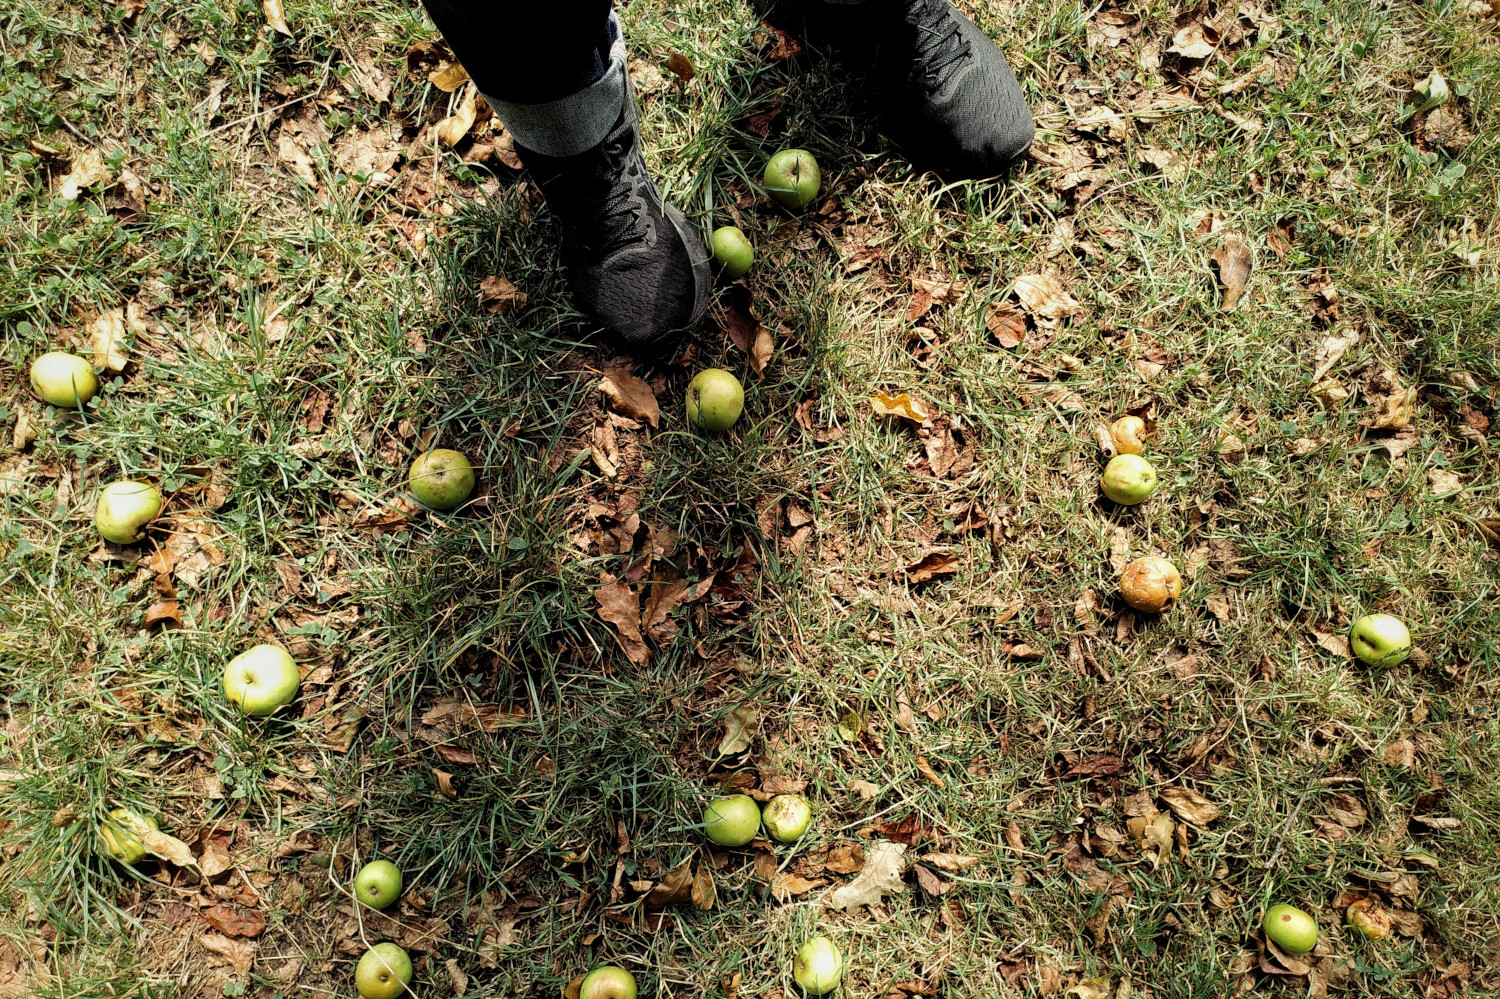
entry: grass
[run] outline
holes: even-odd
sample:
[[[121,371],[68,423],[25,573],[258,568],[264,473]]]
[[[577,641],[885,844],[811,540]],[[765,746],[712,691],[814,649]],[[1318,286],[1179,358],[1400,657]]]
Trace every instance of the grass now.
[[[1167,53],[1181,8],[1159,1],[1130,7],[1142,30],[1116,48],[1099,39],[1094,11],[1054,0],[969,7],[1018,68],[1039,122],[1038,156],[1007,184],[943,184],[917,173],[878,136],[857,83],[821,59],[769,62],[746,7],[718,0],[624,10],[647,136],[647,161],[671,198],[704,228],[734,220],[756,241],[759,263],[746,279],[777,352],[762,381],[713,324],[683,358],[636,364],[658,386],[662,425],[618,432],[628,471],[619,483],[600,475],[587,442],[606,410],[597,373],[620,361],[571,310],[542,206],[526,175],[434,151],[422,132],[456,100],[405,71],[404,52],[433,32],[410,8],[290,4],[290,38],[265,29],[259,5],[21,5],[4,15],[0,46],[0,406],[13,433],[24,421],[35,437],[0,454],[0,990],[41,996],[351,995],[353,962],[380,935],[403,941],[416,957],[418,995],[555,995],[598,960],[637,973],[644,995],[794,996],[789,955],[815,927],[849,956],[847,996],[1027,995],[1130,981],[1135,994],[1219,996],[1247,985],[1253,921],[1287,899],[1320,915],[1327,952],[1309,977],[1260,975],[1266,992],[1498,995],[1495,556],[1477,526],[1496,515],[1495,23],[1456,3],[1385,7],[1299,0],[1206,63],[1215,80]],[[653,571],[718,580],[748,545],[755,567],[679,615],[680,634],[632,665],[595,611],[601,573],[625,577],[639,560],[600,545],[629,493],[645,532],[680,548]],[[819,810],[809,841],[779,850],[782,870],[828,882],[788,903],[741,853],[706,851],[696,827],[705,796],[736,774],[799,779]],[[906,872],[906,889],[874,910],[836,911],[820,850],[913,816],[926,832],[909,851],[976,858],[935,897]],[[24,365],[44,348],[81,343],[99,310],[149,305],[130,366],[83,415],[46,410],[26,392]],[[201,536],[176,550],[178,566],[163,580],[127,552],[96,546],[88,521],[98,486],[117,476],[152,476]],[[1152,402],[1162,490],[1126,512],[1098,499],[1095,422]],[[222,663],[257,639],[286,643],[308,672],[298,706],[268,722],[241,718],[218,691]],[[202,850],[217,836],[234,868],[206,878],[153,861],[127,870],[98,855],[93,829],[122,803]],[[444,517],[367,512],[395,499],[423,441],[465,450],[484,488],[470,510]],[[308,144],[316,190],[279,162],[279,138],[321,123],[339,137],[400,125],[401,160],[388,187],[358,180],[327,145]],[[1019,350],[1002,350],[985,321],[1019,276],[1054,271],[1083,311],[1055,328],[1033,327]],[[1117,599],[1112,545],[1198,564],[1172,614],[1148,620]],[[1193,788],[1224,813],[1157,857],[1125,829],[1138,793]],[[1362,612],[1385,609],[1408,620],[1423,655],[1381,673],[1318,644]],[[874,390],[913,392],[960,430],[973,464],[937,477],[914,430],[869,414]],[[830,206],[797,218],[753,195],[764,157],[784,144],[819,156]],[[677,402],[694,368],[716,363],[742,374],[747,415],[717,438],[689,433]],[[88,190],[75,204],[53,196],[67,156],[49,150],[94,147],[145,181],[144,210]],[[1419,143],[1403,92],[1439,68],[1474,140],[1457,154]],[[356,854],[399,862],[412,890],[394,914],[356,922],[343,897]],[[1366,943],[1339,927],[1336,898],[1358,890],[1420,917],[1417,932]],[[267,921],[248,971],[202,943],[214,903],[257,910]],[[632,883],[710,867],[718,899],[652,912]],[[1377,371],[1418,390],[1412,432],[1367,432]],[[1224,310],[1209,254],[1238,234],[1255,255],[1246,299]],[[1325,338],[1359,333],[1330,372],[1351,393],[1326,411],[1308,391]],[[444,698],[498,706],[497,722],[447,731],[422,720]],[[967,293],[911,322],[912,278],[964,278]],[[749,756],[719,754],[727,713],[752,705],[761,724]],[[476,305],[476,284],[503,273],[529,297],[498,317]],[[956,573],[910,584],[905,568],[935,549],[958,555]],[[175,588],[180,630],[143,626],[147,608]],[[1075,126],[1097,104],[1122,115],[1112,140]],[[1082,189],[1063,182],[1065,156],[1087,154],[1099,174]],[[358,82],[362,50],[392,86],[378,104]],[[659,74],[681,51],[700,74],[687,86]],[[1143,149],[1177,154],[1178,177],[1143,161]],[[1235,420],[1245,453],[1220,454],[1221,431]],[[1333,311],[1313,299],[1320,280],[1338,289]],[[844,261],[867,246],[882,253],[870,267]],[[770,136],[752,116],[779,104]]]

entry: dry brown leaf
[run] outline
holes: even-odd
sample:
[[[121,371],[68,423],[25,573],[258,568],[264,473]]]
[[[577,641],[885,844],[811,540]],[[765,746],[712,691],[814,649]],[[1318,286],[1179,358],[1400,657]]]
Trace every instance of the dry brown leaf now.
[[[873,783],[860,779],[852,779],[849,784],[850,791],[858,795],[866,801],[874,800],[879,794],[879,787]]]
[[[1406,427],[1411,421],[1415,406],[1417,394],[1416,388],[1405,389],[1393,384],[1392,392],[1380,399],[1371,416],[1362,422],[1374,429],[1388,429],[1399,430]]]
[[[432,772],[438,781],[440,793],[444,796],[451,799],[457,798],[458,794],[453,784],[453,779],[454,775],[448,772],[434,768]]]
[[[449,980],[453,987],[453,994],[457,997],[462,997],[466,995],[469,982],[467,974],[462,971],[457,960],[452,957],[443,962],[449,976]]]
[[[104,369],[112,373],[120,373],[128,363],[124,343],[126,332],[123,308],[115,308],[103,312],[87,325],[87,333],[95,367]]]
[[[252,939],[232,939],[218,933],[207,933],[199,936],[198,941],[208,951],[228,961],[238,975],[249,975],[255,957],[256,945]]]
[[[272,29],[290,37],[292,33],[285,18],[282,0],[262,0],[263,11],[266,22]]]
[[[1345,659],[1353,659],[1353,654],[1348,635],[1341,632],[1327,633],[1313,629],[1312,633],[1318,646],[1331,653]]]
[[[164,624],[167,628],[175,629],[183,627],[180,604],[177,600],[161,600],[152,603],[147,609],[144,619],[144,626],[149,628],[157,624]]]
[[[647,908],[653,910],[663,909],[672,904],[689,903],[693,900],[694,879],[691,868],[691,859],[670,872],[651,890],[646,902]]]
[[[1035,316],[1054,321],[1084,313],[1082,305],[1071,295],[1059,276],[1050,273],[1024,275],[1016,279],[1015,292],[1025,310]]]
[[[1314,384],[1321,383],[1331,370],[1342,358],[1350,346],[1358,342],[1360,338],[1358,331],[1352,331],[1344,335],[1324,338],[1319,349],[1312,378]]]
[[[437,123],[435,127],[435,135],[442,144],[451,148],[455,146],[466,137],[477,117],[477,87],[471,82],[466,87],[455,113]]]
[[[716,900],[716,884],[707,863],[699,866],[693,881],[691,891],[691,902],[698,909],[707,911],[712,909]]]
[[[1337,821],[1346,828],[1355,829],[1360,827],[1366,822],[1368,815],[1366,808],[1357,798],[1350,794],[1344,793],[1338,793],[1331,796],[1329,803],[1330,812]]]
[[[294,176],[313,187],[318,187],[318,180],[314,164],[303,143],[288,131],[283,130],[278,137],[278,159]]]
[[[949,872],[956,872],[977,864],[980,860],[976,857],[944,853],[930,853],[919,858],[922,862],[927,863]]]
[[[57,193],[61,199],[75,202],[84,188],[107,184],[112,179],[101,152],[91,147],[74,154],[71,159],[69,172],[61,179]]]
[[[944,894],[952,888],[952,882],[946,882],[925,866],[918,864],[914,865],[919,887],[929,896],[936,897]]]
[[[1177,54],[1189,59],[1206,59],[1216,51],[1218,40],[1217,34],[1200,20],[1195,19],[1174,33],[1172,44],[1167,48],[1167,52]]]
[[[469,80],[469,75],[461,63],[444,60],[434,69],[428,73],[427,80],[444,93],[452,93]]]
[[[845,842],[836,845],[829,851],[825,866],[828,871],[838,874],[853,874],[862,870],[865,863],[865,853],[862,845],[856,842]]]
[[[1194,790],[1178,787],[1167,787],[1160,792],[1160,797],[1176,815],[1185,821],[1199,827],[1204,827],[1222,815],[1221,809]]]
[[[527,300],[526,293],[519,291],[509,279],[500,275],[491,275],[481,281],[478,294],[478,304],[492,315],[504,315],[525,305]]]
[[[719,756],[732,756],[745,752],[750,746],[759,725],[759,711],[752,705],[742,704],[729,711],[724,718],[725,731],[718,750]]]
[[[609,479],[618,477],[620,459],[615,426],[609,422],[601,422],[591,431],[590,448],[592,458],[602,475]]]
[[[906,393],[894,396],[878,391],[870,400],[873,411],[880,416],[897,416],[919,424],[927,422],[931,417],[919,401],[913,399]]]
[[[1116,575],[1122,574],[1129,561],[1129,538],[1125,528],[1116,526],[1111,532],[1109,541],[1110,545],[1110,563]]]
[[[1245,242],[1237,236],[1231,236],[1212,253],[1211,258],[1218,268],[1220,279],[1225,288],[1222,308],[1227,310],[1233,308],[1240,298],[1251,273],[1252,265],[1252,254]]]
[[[755,337],[749,352],[749,361],[752,369],[758,378],[764,378],[766,368],[774,354],[774,342],[769,331],[763,326],[756,325]]]
[[[1013,349],[1024,341],[1026,330],[1024,314],[1007,306],[993,310],[987,321],[988,329],[999,345],[1007,349]]]
[[[831,901],[833,906],[849,912],[863,906],[878,905],[886,895],[903,891],[905,886],[902,880],[905,863],[906,845],[883,840],[874,840],[865,847],[866,861],[861,873],[850,883],[833,891]]]
[[[953,552],[933,552],[905,569],[911,583],[921,583],[943,575],[952,575],[959,571],[960,555]]]
[[[772,896],[778,901],[786,902],[795,896],[803,894],[826,883],[821,880],[810,880],[789,872],[778,872],[770,879]]]
[[[944,780],[938,775],[924,756],[917,756],[915,759],[915,764],[921,775],[940,789],[945,788],[946,784]]]
[[[233,867],[231,858],[226,848],[215,839],[210,838],[204,842],[202,852],[198,860],[198,866],[205,877],[214,877]]]
[[[229,903],[223,903],[203,908],[199,913],[217,931],[231,937],[257,937],[265,930],[266,918],[260,911],[239,906]]]
[[[1464,490],[1463,479],[1457,474],[1447,469],[1432,468],[1427,470],[1427,477],[1431,494],[1436,497],[1448,498]]]
[[[633,419],[647,422],[654,428],[659,427],[660,413],[658,402],[650,385],[623,368],[605,368],[598,387],[610,400],[615,411]]]
[[[615,627],[618,640],[628,659],[637,665],[644,665],[651,657],[640,631],[640,603],[638,593],[622,582],[613,582],[596,588],[595,597],[599,604],[598,616]]]

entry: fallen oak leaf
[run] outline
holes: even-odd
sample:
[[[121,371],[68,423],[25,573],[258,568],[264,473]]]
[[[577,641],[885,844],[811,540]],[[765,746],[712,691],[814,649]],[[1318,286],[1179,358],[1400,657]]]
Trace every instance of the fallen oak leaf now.
[[[105,310],[88,325],[88,340],[93,353],[94,367],[104,369],[111,373],[121,373],[127,364],[124,343],[126,332],[123,308]]]
[[[510,280],[500,275],[491,275],[481,281],[478,294],[478,304],[491,315],[504,315],[526,304],[527,294],[518,290]]]
[[[639,594],[623,582],[611,582],[596,589],[595,598],[599,605],[598,614],[602,619],[615,627],[618,642],[629,660],[637,665],[645,665],[650,656],[640,631],[640,605]]]
[[[1172,811],[1185,821],[1200,827],[1207,825],[1222,815],[1222,810],[1199,793],[1190,789],[1178,787],[1167,787],[1160,792],[1160,796]]]
[[[1031,314],[1053,321],[1082,314],[1084,308],[1068,291],[1059,277],[1053,274],[1030,274],[1018,277],[1015,282],[1014,290],[1024,309]]]
[[[932,552],[905,570],[911,583],[920,583],[928,581],[939,576],[957,574],[960,557],[956,552]]]
[[[1249,247],[1238,236],[1231,236],[1214,251],[1210,259],[1217,265],[1220,279],[1225,288],[1222,308],[1226,310],[1233,308],[1241,296],[1251,273],[1252,265],[1252,257]]]
[[[744,752],[749,748],[759,724],[759,712],[753,705],[743,704],[732,709],[724,718],[725,732],[720,744],[718,752],[718,756],[733,756]]]
[[[801,895],[825,884],[823,880],[810,880],[789,872],[778,872],[771,879],[771,892],[776,901],[785,902],[797,895]]]
[[[623,368],[613,367],[604,370],[598,388],[610,401],[615,411],[632,419],[645,421],[655,428],[659,427],[660,413],[658,401],[650,385]]]
[[[848,912],[863,906],[878,905],[885,896],[906,890],[902,878],[906,845],[885,840],[874,840],[866,848],[866,861],[861,873],[851,882],[832,892],[832,905]]]

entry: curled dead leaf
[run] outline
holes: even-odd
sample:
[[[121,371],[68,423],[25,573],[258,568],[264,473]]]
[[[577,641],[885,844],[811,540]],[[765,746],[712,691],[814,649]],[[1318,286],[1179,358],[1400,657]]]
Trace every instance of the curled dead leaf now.
[[[522,292],[506,277],[499,275],[491,275],[481,281],[478,294],[478,304],[491,315],[504,315],[525,305],[527,300],[527,294]]]
[[[1185,821],[1199,827],[1204,827],[1222,815],[1222,810],[1196,791],[1187,788],[1175,787],[1167,787],[1160,792],[1160,797],[1176,815]]]
[[[759,712],[753,705],[743,704],[735,707],[726,714],[724,719],[725,731],[718,750],[718,756],[732,756],[745,752],[750,746],[759,725]]]
[[[960,556],[953,552],[932,552],[905,570],[911,583],[921,583],[940,576],[956,574],[959,569]]]
[[[1222,308],[1227,310],[1233,308],[1241,296],[1251,273],[1252,265],[1252,255],[1248,246],[1237,236],[1231,236],[1211,254],[1212,261],[1217,265],[1220,279],[1225,289]]]
[[[126,366],[125,344],[126,330],[123,308],[116,308],[103,312],[88,325],[87,332],[95,367],[104,369],[111,373],[120,373]]]
[[[893,396],[878,391],[870,400],[873,411],[880,416],[897,416],[919,424],[927,422],[932,417],[919,401],[913,399],[906,393]]]
[[[101,152],[91,147],[75,153],[70,162],[69,172],[59,181],[58,196],[67,201],[76,201],[84,188],[107,184],[112,179]]]
[[[435,135],[442,144],[450,148],[457,145],[469,132],[477,118],[477,87],[471,82],[466,87],[455,112],[435,125]]]
[[[613,367],[604,370],[598,388],[610,401],[615,411],[633,419],[648,422],[653,428],[659,427],[660,413],[658,402],[650,385],[623,368]]]
[[[291,37],[292,33],[285,18],[282,0],[263,0],[263,13],[267,23],[273,30]]]

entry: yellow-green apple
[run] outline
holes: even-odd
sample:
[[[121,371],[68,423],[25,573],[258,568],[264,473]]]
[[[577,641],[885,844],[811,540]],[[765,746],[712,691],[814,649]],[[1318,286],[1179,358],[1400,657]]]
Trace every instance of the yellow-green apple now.
[[[764,175],[764,186],[771,197],[785,206],[796,209],[804,207],[816,198],[821,184],[821,174],[817,161],[810,152],[802,149],[786,149],[778,152],[768,160]]]
[[[360,995],[366,999],[394,999],[406,992],[413,973],[412,963],[406,951],[395,943],[383,942],[366,951],[356,966],[355,982]]]
[[[742,230],[734,226],[723,226],[714,231],[711,238],[713,256],[722,273],[729,278],[738,278],[747,272],[753,264],[754,254],[752,245]]]
[[[390,861],[381,859],[369,862],[362,867],[354,879],[354,893],[361,903],[375,909],[383,909],[390,905],[400,895],[403,885],[403,878],[400,869]]]
[[[736,847],[749,843],[755,836],[761,821],[761,811],[755,800],[747,795],[739,794],[714,799],[707,804],[703,816],[704,832],[710,840],[720,845]]]
[[[1411,650],[1411,637],[1407,628],[1401,620],[1389,614],[1379,613],[1364,616],[1355,621],[1350,632],[1350,648],[1360,660],[1371,666],[1386,667],[1398,665],[1409,657]]]
[[[1270,907],[1263,918],[1262,927],[1268,938],[1288,954],[1299,955],[1312,950],[1317,943],[1318,927],[1315,919],[1304,911],[1287,904],[1278,904]]]
[[[742,385],[730,372],[716,368],[708,368],[697,373],[689,384],[686,399],[686,411],[689,422],[699,429],[714,431],[726,430],[737,421],[743,409],[744,395]]]
[[[625,969],[615,966],[601,966],[591,971],[584,978],[579,988],[578,999],[637,999],[637,985],[633,976]]]
[[[124,480],[111,483],[101,490],[96,507],[95,522],[99,534],[107,540],[117,544],[129,544],[142,539],[141,529],[159,514],[163,505],[163,496],[156,486],[143,482]]]
[[[843,970],[843,958],[835,944],[825,936],[817,935],[808,939],[797,952],[793,966],[793,975],[798,984],[810,995],[823,995],[837,988],[841,979]]]
[[[98,378],[91,364],[84,358],[64,352],[47,352],[35,359],[29,369],[30,383],[37,396],[51,405],[63,407],[80,407],[97,393],[99,386]]]
[[[133,865],[141,861],[147,854],[138,830],[144,825],[152,830],[160,830],[157,820],[126,807],[118,807],[108,812],[108,818],[99,825],[98,832],[100,843],[106,853],[121,863]]]
[[[1109,461],[1101,478],[1101,489],[1108,499],[1122,505],[1135,505],[1144,501],[1155,491],[1157,484],[1157,475],[1152,465],[1137,453],[1119,453]]]
[[[466,501],[474,489],[475,477],[471,464],[463,454],[450,449],[436,449],[423,454],[416,459],[409,472],[409,488],[418,501],[431,508],[439,510],[451,510]]]
[[[772,797],[763,809],[762,820],[767,832],[775,839],[782,842],[795,842],[803,836],[812,821],[812,811],[808,802],[798,794],[780,794]]]
[[[227,698],[239,706],[246,714],[258,717],[268,716],[281,706],[295,699],[300,680],[299,673],[292,657],[281,647],[269,644],[258,644],[233,658],[226,666],[223,679],[223,687]]]

